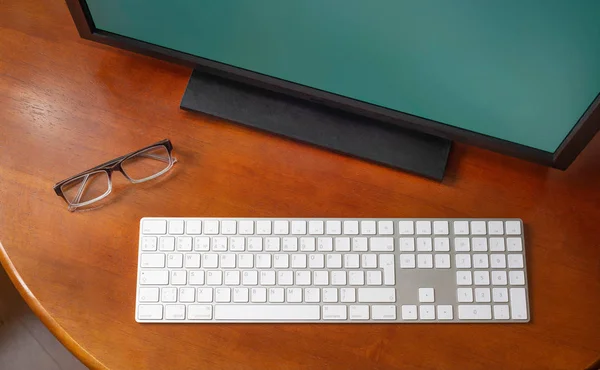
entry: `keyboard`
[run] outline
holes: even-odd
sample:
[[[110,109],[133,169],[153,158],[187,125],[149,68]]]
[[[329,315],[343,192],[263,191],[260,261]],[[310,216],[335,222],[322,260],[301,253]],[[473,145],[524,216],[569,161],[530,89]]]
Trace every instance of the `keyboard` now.
[[[500,323],[530,321],[526,264],[522,221],[518,219],[374,219],[160,218],[142,218],[140,222],[139,249],[135,318],[140,323],[297,322],[461,323],[490,322]]]

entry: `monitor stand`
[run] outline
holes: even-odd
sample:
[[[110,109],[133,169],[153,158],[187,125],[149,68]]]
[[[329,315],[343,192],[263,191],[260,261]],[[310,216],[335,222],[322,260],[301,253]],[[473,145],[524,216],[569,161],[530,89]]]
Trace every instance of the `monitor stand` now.
[[[452,141],[438,137],[408,130],[368,118],[348,113],[316,103],[263,89],[236,81],[194,70],[191,76],[180,105],[182,109],[199,112],[310,144],[340,153],[406,171],[440,181],[443,179]]]

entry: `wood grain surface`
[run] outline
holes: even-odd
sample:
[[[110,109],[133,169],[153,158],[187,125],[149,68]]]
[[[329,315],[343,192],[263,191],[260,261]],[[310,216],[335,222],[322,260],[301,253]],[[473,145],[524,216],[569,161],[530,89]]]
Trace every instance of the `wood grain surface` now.
[[[446,179],[442,184],[254,131],[213,118],[180,111],[178,105],[191,70],[182,67],[79,39],[64,2],[39,0],[0,0],[0,238],[2,245],[0,259],[27,302],[64,344],[90,367],[117,369],[271,369],[306,368],[375,369],[477,368],[582,369],[600,357],[600,137],[596,137],[566,173],[458,143],[452,152]],[[389,324],[367,325],[330,324],[262,325],[257,324],[177,325],[137,324],[134,320],[138,224],[143,216],[336,217],[521,217],[525,223],[532,320],[530,324]],[[116,173],[110,199],[94,211],[71,213],[52,190],[53,183],[112,158],[165,138],[171,138],[178,164],[163,178],[134,186]]]

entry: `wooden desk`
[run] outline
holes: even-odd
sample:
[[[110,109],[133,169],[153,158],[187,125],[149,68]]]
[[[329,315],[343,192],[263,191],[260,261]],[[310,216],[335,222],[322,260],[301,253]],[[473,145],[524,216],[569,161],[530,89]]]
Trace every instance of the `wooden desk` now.
[[[600,357],[600,137],[596,137],[568,171],[562,172],[472,147],[455,145],[446,180],[441,184],[263,134],[231,124],[182,111],[177,107],[191,70],[79,39],[62,1],[7,0],[0,11],[0,241],[0,260],[25,299],[59,339],[90,367],[167,369],[304,368],[382,369],[393,368],[482,368],[581,369]],[[530,324],[381,325],[141,325],[134,322],[138,221],[148,215],[179,216],[490,217],[521,217],[525,221],[532,319]],[[102,162],[167,137],[173,141],[179,162],[165,178],[133,186],[117,175],[111,201],[99,210],[69,214],[63,201],[52,192],[53,183]]]

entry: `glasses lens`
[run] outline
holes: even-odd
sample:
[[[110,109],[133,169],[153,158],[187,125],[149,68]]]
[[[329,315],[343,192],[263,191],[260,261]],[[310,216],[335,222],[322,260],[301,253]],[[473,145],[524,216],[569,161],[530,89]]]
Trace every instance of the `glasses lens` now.
[[[150,148],[133,156],[123,161],[122,166],[123,170],[127,175],[130,178],[135,181],[146,180],[160,174],[166,170],[171,166],[171,161],[169,153],[165,146],[159,146]]]
[[[66,183],[61,186],[61,189],[65,197],[70,204],[75,205],[97,200],[107,195],[110,188],[108,174],[106,171],[98,171],[89,174],[83,175]]]

